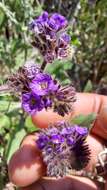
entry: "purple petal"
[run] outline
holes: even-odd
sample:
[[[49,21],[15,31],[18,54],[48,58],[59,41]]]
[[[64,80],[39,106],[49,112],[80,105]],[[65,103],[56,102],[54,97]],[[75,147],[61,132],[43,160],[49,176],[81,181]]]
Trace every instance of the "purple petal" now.
[[[62,48],[59,48],[57,54],[58,59],[62,59],[67,57],[68,54],[67,53],[66,49]]]
[[[46,12],[42,12],[44,13],[40,16],[39,16],[38,20],[42,22],[44,22],[48,21],[48,16],[49,18],[48,12],[44,11]]]
[[[56,31],[60,28],[59,27],[56,23],[54,19],[50,18],[48,22],[48,26],[50,30],[55,31]]]
[[[52,135],[51,138],[51,139],[54,144],[58,144],[63,142],[64,140],[64,138],[59,135],[55,134],[56,135]]]
[[[33,114],[37,112],[37,111],[41,111],[44,107],[43,103],[42,103],[41,99],[38,95],[31,93],[25,93],[27,94],[23,94],[22,97],[22,106],[25,111],[30,114]]]
[[[71,39],[71,38],[67,33],[63,33],[60,37],[58,43],[59,49],[61,47],[65,47],[70,43]]]
[[[81,127],[76,125],[75,128],[75,130],[78,134],[83,135],[83,136],[88,134],[88,129],[84,127]]]
[[[46,149],[46,151],[49,155],[53,150],[54,149],[50,146],[49,145]]]
[[[40,96],[47,95],[51,92],[53,92],[57,90],[59,86],[60,85],[58,85],[53,81],[55,80],[52,80],[51,76],[48,74],[38,73],[40,74],[37,74],[35,79],[33,80],[32,81],[29,85],[31,89],[33,92],[34,93]],[[46,102],[49,103],[49,100]]]
[[[68,24],[68,23],[65,17],[57,13],[54,13],[51,17],[51,19],[55,21],[55,25],[57,26],[58,30],[62,29],[62,28],[67,26]]]
[[[68,137],[70,138],[67,138],[67,143],[70,147],[71,146],[74,144],[74,139],[72,137]]]
[[[47,144],[49,140],[49,138],[47,136],[43,135],[42,134],[36,142],[39,149],[43,149]]]

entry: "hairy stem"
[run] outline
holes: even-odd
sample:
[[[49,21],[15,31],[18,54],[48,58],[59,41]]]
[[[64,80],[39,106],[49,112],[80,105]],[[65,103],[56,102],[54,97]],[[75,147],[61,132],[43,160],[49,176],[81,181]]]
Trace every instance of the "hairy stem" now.
[[[9,86],[6,84],[5,85],[1,85],[0,88],[0,93],[7,92],[11,91],[10,90]]]
[[[47,64],[46,60],[45,62],[44,60],[41,66],[41,69],[43,72]]]

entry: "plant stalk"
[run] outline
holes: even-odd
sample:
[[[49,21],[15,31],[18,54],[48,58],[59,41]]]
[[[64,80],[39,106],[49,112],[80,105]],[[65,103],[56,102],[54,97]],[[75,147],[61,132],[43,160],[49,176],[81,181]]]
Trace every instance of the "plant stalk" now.
[[[45,62],[44,60],[41,66],[41,69],[43,72],[47,64],[46,60]]]
[[[1,85],[0,88],[0,93],[9,92],[11,91],[8,85],[6,83],[5,85]]]

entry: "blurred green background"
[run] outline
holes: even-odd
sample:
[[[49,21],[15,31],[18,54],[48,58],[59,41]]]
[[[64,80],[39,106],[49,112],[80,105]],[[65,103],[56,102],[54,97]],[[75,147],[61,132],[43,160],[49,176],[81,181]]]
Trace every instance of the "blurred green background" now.
[[[40,15],[43,10],[47,10],[49,12],[58,12],[65,16],[69,21],[70,30],[69,32],[71,36],[72,40],[72,44],[75,48],[75,53],[72,60],[57,61],[51,65],[47,67],[48,72],[52,73],[54,76],[60,80],[62,84],[67,84],[72,82],[78,91],[83,92],[95,92],[101,94],[107,95],[107,0],[58,0],[0,0],[0,85],[4,84],[9,74],[17,69],[27,61],[29,60],[33,60],[37,63],[41,63],[42,59],[38,51],[31,46],[31,35],[29,32],[27,27],[29,22],[36,16]],[[30,117],[26,116],[20,108],[20,104],[18,101],[18,99],[9,94],[0,94],[0,190],[11,190],[17,188],[12,186],[9,182],[7,171],[7,164],[10,158],[13,153],[18,147],[21,141],[26,134],[34,131],[35,129],[31,121]]]

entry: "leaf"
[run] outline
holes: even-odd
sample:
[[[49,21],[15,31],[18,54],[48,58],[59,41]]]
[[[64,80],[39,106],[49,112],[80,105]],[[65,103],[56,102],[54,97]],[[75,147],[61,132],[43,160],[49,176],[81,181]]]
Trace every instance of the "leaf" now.
[[[93,87],[92,84],[91,80],[88,80],[88,81],[85,86],[84,91],[85,92],[92,92]]]
[[[25,125],[26,127],[28,132],[33,132],[38,130],[37,126],[36,128],[35,126],[32,122],[32,120],[30,116],[28,116],[25,121]]]
[[[2,29],[3,25],[5,18],[4,12],[0,9],[0,26]]]
[[[18,149],[23,138],[26,134],[26,132],[24,128],[21,127],[23,126],[17,125],[19,126],[14,126],[16,127],[15,130],[14,129],[10,135],[10,138],[7,146],[6,153],[6,157],[8,163],[10,159],[14,152]]]
[[[14,13],[9,10],[9,7],[4,4],[5,3],[0,2],[0,9],[2,9],[2,10],[5,14],[7,17],[8,18],[15,24],[17,25],[18,23],[15,17],[15,13]]]
[[[74,35],[73,37],[72,35],[72,45],[76,46],[77,47],[81,45],[81,43],[78,38]]]
[[[8,116],[4,115],[0,115],[0,128],[4,127],[8,128],[10,125],[10,120]]]
[[[94,113],[92,113],[88,115],[82,115],[82,114],[78,116],[77,116],[71,120],[71,123],[80,125],[90,128],[90,126],[94,121],[95,120],[97,115]]]
[[[12,110],[19,109],[21,107],[19,102],[11,102],[11,103],[8,101],[4,100],[0,100],[0,112],[6,112],[7,110],[10,111],[14,111]],[[9,110],[7,109],[9,108]]]

